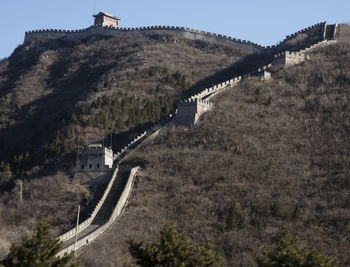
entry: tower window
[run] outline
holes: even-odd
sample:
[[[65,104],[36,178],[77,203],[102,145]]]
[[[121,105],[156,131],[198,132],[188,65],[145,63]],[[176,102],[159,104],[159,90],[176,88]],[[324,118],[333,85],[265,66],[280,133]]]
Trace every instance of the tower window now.
[[[90,164],[89,166],[90,170],[92,168],[92,164]]]
[[[81,167],[83,170],[85,166],[83,163]]]
[[[100,168],[100,164],[97,164],[97,168]]]

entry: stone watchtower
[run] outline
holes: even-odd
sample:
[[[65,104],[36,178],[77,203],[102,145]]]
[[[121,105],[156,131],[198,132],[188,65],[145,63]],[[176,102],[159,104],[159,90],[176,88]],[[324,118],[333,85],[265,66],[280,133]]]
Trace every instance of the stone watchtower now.
[[[101,144],[92,144],[84,148],[79,149],[76,161],[75,179],[74,177],[75,183],[84,184],[89,183],[93,180],[96,180],[97,178],[101,178],[107,173],[111,172],[113,169],[113,153],[112,149],[105,147]]]
[[[104,12],[100,12],[97,14],[92,16],[95,18],[94,25],[94,26],[109,27],[115,28],[119,28],[119,22],[120,18],[117,17]]]
[[[189,100],[181,101],[178,105],[177,110],[177,114],[174,119],[174,122],[176,126],[182,126],[191,127],[195,125],[201,115],[206,112],[212,109],[213,104],[210,102],[204,100],[196,99],[187,99]]]

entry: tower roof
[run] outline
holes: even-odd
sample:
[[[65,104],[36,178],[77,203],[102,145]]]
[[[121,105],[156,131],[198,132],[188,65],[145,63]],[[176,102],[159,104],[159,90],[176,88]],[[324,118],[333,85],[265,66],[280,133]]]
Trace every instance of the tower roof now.
[[[94,17],[105,16],[116,20],[120,20],[121,19],[117,17],[107,13],[103,12],[99,12],[98,14],[92,16]]]

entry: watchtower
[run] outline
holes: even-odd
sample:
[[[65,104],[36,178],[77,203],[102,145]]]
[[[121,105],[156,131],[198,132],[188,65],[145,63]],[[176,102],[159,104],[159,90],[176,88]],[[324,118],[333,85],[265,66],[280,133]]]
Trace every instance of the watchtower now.
[[[195,125],[201,115],[206,112],[212,109],[213,104],[210,102],[204,100],[196,99],[187,99],[189,100],[181,101],[178,105],[177,110],[177,114],[174,119],[174,122],[176,126],[182,126],[191,127]]]
[[[120,18],[104,12],[100,12],[97,14],[92,16],[95,18],[94,22],[94,26],[108,27],[119,28],[119,22]]]
[[[102,172],[112,168],[113,164],[113,153],[112,149],[102,146],[102,144],[92,144],[85,148],[79,149],[76,162],[76,172]]]

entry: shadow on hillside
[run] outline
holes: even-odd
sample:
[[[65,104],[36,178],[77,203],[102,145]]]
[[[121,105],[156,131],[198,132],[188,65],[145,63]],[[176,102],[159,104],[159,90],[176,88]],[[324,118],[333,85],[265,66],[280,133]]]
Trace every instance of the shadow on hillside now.
[[[49,50],[53,51],[64,48],[71,48],[76,44],[71,41],[65,41],[62,39],[51,39],[47,40],[39,39],[37,40],[32,40],[24,44],[18,46],[7,60],[9,61],[6,73],[4,73],[8,76],[7,82],[2,89],[1,95],[5,95],[12,89],[15,87],[15,84],[19,77],[25,74],[39,63],[40,57],[42,53]]]
[[[12,81],[10,78],[8,85],[9,91],[14,84],[15,78],[28,72],[30,68],[36,67],[44,51],[67,48],[64,54],[60,54],[59,58],[64,59],[55,64],[48,70],[49,77],[46,81],[52,91],[42,95],[37,99],[21,107],[16,115],[16,123],[0,130],[0,155],[3,160],[12,162],[15,155],[24,154],[28,151],[36,151],[31,156],[33,165],[40,163],[47,162],[45,144],[51,143],[59,129],[66,127],[66,122],[70,120],[71,114],[79,102],[84,100],[105,73],[114,66],[117,54],[108,64],[101,64],[100,56],[104,56],[104,50],[99,50],[94,56],[83,62],[73,72],[69,68],[72,60],[70,52],[76,43],[59,39],[53,40],[37,40],[23,46],[18,47],[9,60],[9,71],[14,71]],[[189,92],[185,93],[187,96],[212,85],[222,82],[255,69],[259,66],[266,64],[269,60],[270,55],[262,54],[251,54],[240,61],[225,69],[196,83]],[[148,123],[113,136],[113,151],[118,151],[140,133],[153,125],[153,123]],[[108,38],[98,38],[93,39],[81,40],[81,42],[95,41]],[[37,89],[28,85],[28,91]],[[107,136],[106,144],[110,143]],[[61,166],[64,170],[67,166]],[[47,166],[49,170],[52,166]],[[56,169],[53,165],[52,169]]]
[[[238,76],[246,74],[253,71],[255,71],[259,68],[272,62],[273,55],[269,53],[263,53],[261,54],[251,54],[243,58],[237,62],[227,68],[217,72],[216,73],[201,80],[192,86],[190,90],[186,92],[183,97],[188,97],[203,90],[204,88],[208,88],[217,84],[221,83]]]
[[[71,113],[79,102],[86,99],[86,96],[104,73],[113,66],[113,63],[104,65],[95,65],[89,61],[80,65],[78,69],[74,72],[70,73],[58,81],[53,78],[47,82],[52,85],[52,91],[29,103],[21,107],[16,115],[18,118],[16,123],[0,130],[0,143],[1,159],[12,162],[14,155],[24,154],[28,151],[36,151],[36,154],[31,155],[33,165],[40,162],[44,162],[45,156],[45,144],[52,141],[58,129],[65,127],[65,121],[69,120]],[[35,88],[28,88],[28,90],[35,90]]]

